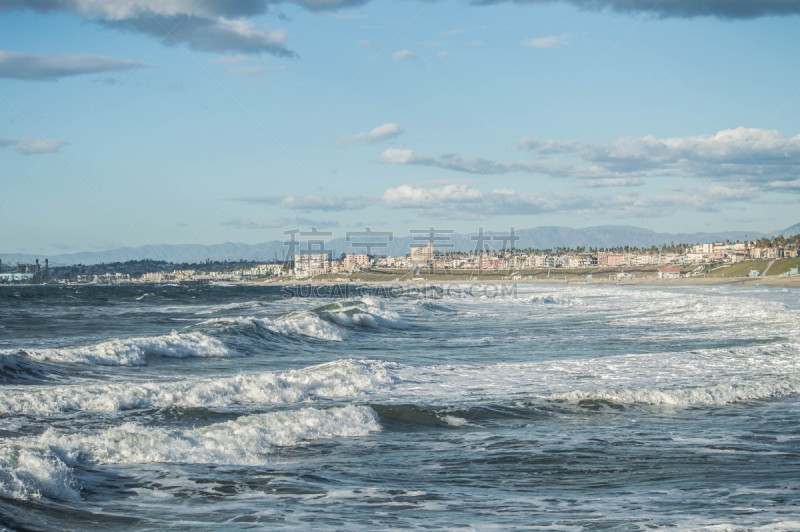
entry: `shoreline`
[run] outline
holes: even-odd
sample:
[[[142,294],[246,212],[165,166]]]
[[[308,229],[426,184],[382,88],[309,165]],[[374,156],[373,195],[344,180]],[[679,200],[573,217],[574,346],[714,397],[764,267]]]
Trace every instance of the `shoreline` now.
[[[336,280],[299,280],[228,282],[214,282],[206,283],[212,286],[268,286],[293,287],[302,286],[329,287],[343,285],[354,285],[367,286],[371,285],[390,286],[427,286],[463,284],[472,285],[510,285],[514,284],[529,285],[618,285],[641,286],[707,286],[730,285],[800,288],[800,276],[770,276],[766,277],[729,277],[725,278],[713,277],[694,277],[675,279],[633,278],[610,279],[560,278],[518,279],[430,279],[400,281],[392,280],[354,280],[350,279]],[[0,284],[0,289],[7,287],[12,288],[46,286],[174,286],[176,283],[114,283],[110,284],[94,283],[76,283],[64,284],[60,283],[38,284],[16,283],[14,284]]]
[[[279,286],[320,286],[355,285],[408,286],[427,286],[460,284],[481,285],[499,284],[506,285],[514,284],[573,285],[592,285],[693,286],[738,285],[800,288],[800,276],[769,276],[765,277],[694,277],[673,279],[640,278],[624,279],[547,278],[529,279],[430,279],[398,281],[394,280],[370,280],[358,281],[350,279],[341,281],[327,280],[290,280],[274,282],[212,283],[222,285],[231,284],[251,285],[264,286],[270,285]]]

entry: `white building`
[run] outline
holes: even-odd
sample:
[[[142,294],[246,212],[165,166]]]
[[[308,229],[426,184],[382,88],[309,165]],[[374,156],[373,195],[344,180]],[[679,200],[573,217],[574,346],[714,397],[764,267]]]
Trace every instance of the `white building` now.
[[[316,254],[299,254],[295,256],[295,275],[298,277],[305,277],[319,275],[326,273],[329,269],[327,254],[323,253],[318,253]]]
[[[429,261],[433,260],[434,256],[434,247],[433,243],[429,243],[423,247],[411,247],[411,262],[416,267],[423,267],[427,266]]]
[[[368,267],[371,262],[368,255],[364,254],[349,254],[345,256],[343,267],[345,271],[353,271]]]

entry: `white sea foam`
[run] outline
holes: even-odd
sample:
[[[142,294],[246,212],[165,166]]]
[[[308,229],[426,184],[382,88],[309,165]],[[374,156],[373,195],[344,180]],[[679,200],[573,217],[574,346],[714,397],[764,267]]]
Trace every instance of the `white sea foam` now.
[[[335,341],[343,341],[347,336],[347,332],[333,324],[325,321],[319,317],[312,314],[298,314],[292,315],[274,320],[256,320],[257,324],[274,332],[290,337],[294,337],[300,335],[324,340]]]
[[[29,500],[39,498],[43,495],[71,501],[79,500],[78,488],[72,477],[71,469],[62,461],[44,448],[29,447],[24,445],[15,445],[0,447],[0,497],[18,500]]]
[[[157,427],[147,427],[130,422],[92,434],[74,434],[62,435],[50,428],[37,439],[38,445],[52,449],[69,463],[77,463],[87,459],[96,463],[157,463],[162,462],[225,465],[258,465],[268,463],[268,455],[276,447],[294,446],[309,441],[341,437],[361,437],[380,430],[379,418],[369,406],[350,406],[323,410],[311,408],[244,416],[235,420],[210,425],[200,428],[176,431]]]
[[[0,414],[47,414],[70,411],[116,411],[142,408],[185,407],[224,407],[240,404],[282,404],[333,398],[353,398],[367,393],[387,390],[394,382],[392,371],[396,364],[367,360],[342,360],[306,368],[282,372],[267,372],[221,378],[158,382],[137,382],[44,386],[22,386],[0,390]]]
[[[800,530],[800,521],[778,521],[764,525],[752,527],[744,527],[730,523],[705,526],[701,529],[711,532],[741,532],[742,530],[746,530],[750,532],[783,532],[796,531]]]
[[[563,307],[580,306],[584,305],[582,300],[565,296],[560,294],[538,294],[530,298],[530,303],[543,306],[559,306]]]
[[[361,437],[380,430],[377,414],[367,406],[350,406],[323,410],[311,408],[246,416],[196,429],[176,430],[138,425],[130,422],[95,433],[60,434],[51,428],[36,438],[22,438],[6,442],[0,449],[0,497],[19,500],[31,500],[44,496],[73,501],[80,500],[79,487],[73,476],[71,467],[79,464],[150,463],[184,463],[226,465],[262,465],[269,462],[269,454],[277,447],[294,446],[320,439]]]
[[[785,379],[773,378],[753,384],[733,383],[722,383],[710,386],[702,386],[680,389],[618,389],[596,390],[578,390],[550,395],[545,397],[550,400],[578,403],[585,401],[605,401],[617,404],[643,404],[663,406],[682,407],[697,405],[720,405],[742,401],[759,400],[795,395],[800,393],[800,379],[796,377]]]
[[[407,400],[423,397],[428,401],[443,404],[462,404],[474,401],[530,401],[541,400],[577,403],[586,399],[627,404],[646,404],[682,407],[694,405],[712,405],[789,396],[800,394],[800,342],[781,342],[768,345],[667,353],[638,354],[524,363],[506,363],[483,365],[446,365],[422,367],[400,366],[393,371],[398,382],[392,390],[393,398]]]
[[[146,365],[148,355],[176,358],[234,356],[236,353],[228,349],[221,341],[198,332],[174,332],[160,336],[119,339],[111,339],[93,345],[82,347],[55,349],[28,350],[24,351],[30,358],[65,363],[87,363],[111,366],[127,366]]]

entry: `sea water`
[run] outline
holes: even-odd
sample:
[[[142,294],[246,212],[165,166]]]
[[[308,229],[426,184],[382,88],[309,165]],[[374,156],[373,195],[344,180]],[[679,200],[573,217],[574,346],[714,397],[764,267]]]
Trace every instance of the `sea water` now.
[[[800,527],[800,307],[797,290],[748,286],[681,287],[597,285],[467,284],[435,286],[84,286],[0,287],[0,527],[49,530],[276,528],[383,529],[418,528],[470,529],[637,530],[668,528],[680,530],[796,529]]]

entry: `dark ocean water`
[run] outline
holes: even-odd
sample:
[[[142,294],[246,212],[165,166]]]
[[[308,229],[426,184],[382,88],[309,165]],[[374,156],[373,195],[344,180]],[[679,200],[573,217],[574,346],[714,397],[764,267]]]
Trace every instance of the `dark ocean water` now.
[[[465,529],[642,530],[666,528],[681,530],[800,530],[800,304],[797,290],[750,287],[632,287],[608,285],[466,285],[434,287],[339,287],[332,289],[227,286],[65,287],[0,287],[0,528],[53,530],[274,528],[289,529]]]

